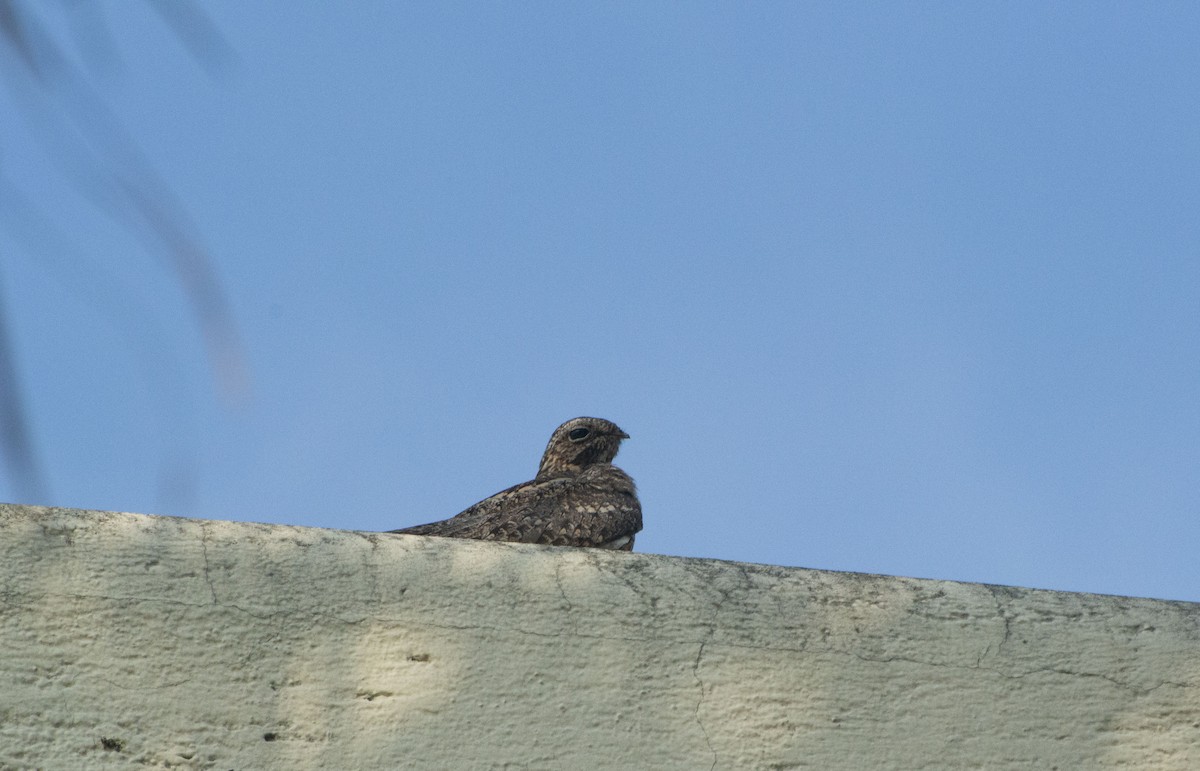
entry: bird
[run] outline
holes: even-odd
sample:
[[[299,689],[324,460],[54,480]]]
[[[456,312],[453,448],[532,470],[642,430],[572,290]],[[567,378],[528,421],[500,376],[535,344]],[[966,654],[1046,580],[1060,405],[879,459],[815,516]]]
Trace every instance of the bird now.
[[[534,479],[503,490],[471,506],[449,519],[387,532],[391,533],[530,543],[560,546],[591,547],[631,551],[636,533],[642,529],[642,513],[633,478],[612,464],[622,440],[630,437],[612,421],[591,417],[576,417],[561,424],[551,435]]]

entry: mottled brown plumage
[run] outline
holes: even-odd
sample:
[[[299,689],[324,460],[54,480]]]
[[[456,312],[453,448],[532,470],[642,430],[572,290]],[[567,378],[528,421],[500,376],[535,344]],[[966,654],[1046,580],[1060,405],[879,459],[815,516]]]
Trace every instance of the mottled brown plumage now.
[[[641,510],[633,480],[620,469],[612,465],[620,444],[628,435],[613,423],[599,418],[579,417],[561,424],[551,436],[534,479],[499,492],[449,519],[390,532],[408,534],[631,550],[635,534],[642,529]]]

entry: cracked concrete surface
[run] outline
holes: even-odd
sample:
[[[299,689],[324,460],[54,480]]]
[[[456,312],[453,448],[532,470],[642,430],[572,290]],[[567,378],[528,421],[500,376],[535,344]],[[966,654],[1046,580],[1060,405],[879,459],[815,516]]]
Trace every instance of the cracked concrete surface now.
[[[0,505],[0,768],[379,768],[384,767],[957,769],[1200,768],[1200,605],[631,554],[33,507]]]

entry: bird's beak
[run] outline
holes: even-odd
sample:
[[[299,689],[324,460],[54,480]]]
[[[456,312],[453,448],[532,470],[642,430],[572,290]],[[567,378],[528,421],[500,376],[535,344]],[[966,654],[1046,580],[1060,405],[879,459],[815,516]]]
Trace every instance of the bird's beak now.
[[[617,437],[621,440],[631,438],[628,434],[622,430],[618,429]]]

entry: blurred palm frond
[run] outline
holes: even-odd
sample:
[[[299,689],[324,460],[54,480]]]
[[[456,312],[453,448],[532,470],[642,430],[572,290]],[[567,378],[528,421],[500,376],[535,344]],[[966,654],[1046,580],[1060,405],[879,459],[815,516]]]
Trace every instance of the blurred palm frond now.
[[[0,0],[0,74],[35,129],[32,133],[82,197],[166,263],[186,297],[206,343],[210,365],[222,396],[234,400],[246,396],[248,379],[233,317],[215,268],[215,262],[182,202],[140,149],[132,134],[108,107],[89,74],[75,65],[39,13],[46,4],[7,0]],[[8,469],[22,496],[41,501],[47,493],[42,469],[35,452],[29,417],[24,406],[18,367],[11,342],[8,309],[0,296],[0,443]],[[231,48],[202,9],[188,0],[146,0],[191,54],[213,75],[226,71],[234,59]],[[103,14],[94,3],[65,0],[63,6],[72,24],[77,47],[94,66],[107,66],[116,60],[116,51],[103,20]],[[8,221],[27,215],[30,208],[11,205],[17,196],[0,197],[0,210]]]

